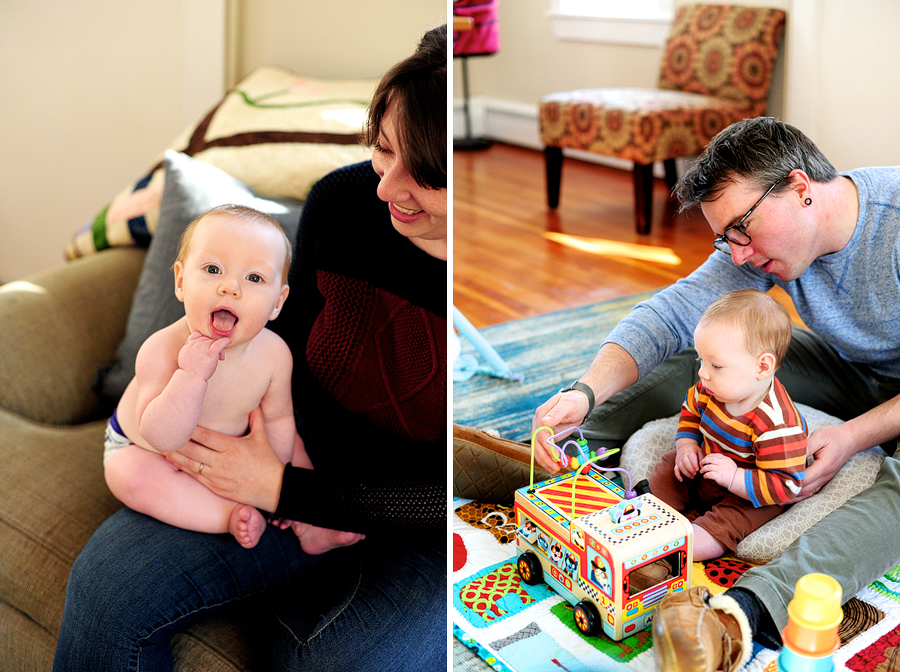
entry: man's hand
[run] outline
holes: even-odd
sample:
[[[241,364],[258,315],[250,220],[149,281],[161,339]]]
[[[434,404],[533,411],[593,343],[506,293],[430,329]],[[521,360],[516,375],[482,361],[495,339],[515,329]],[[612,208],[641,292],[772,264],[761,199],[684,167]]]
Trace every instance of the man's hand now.
[[[224,351],[231,343],[230,338],[214,339],[205,336],[199,332],[193,332],[179,352],[178,359],[178,366],[188,373],[204,380],[208,381],[215,372],[219,361],[224,360],[225,356]]]
[[[850,442],[845,440],[843,426],[825,425],[810,434],[807,443],[807,455],[814,458],[813,463],[807,467],[800,493],[791,501],[794,503],[805,499],[814,494],[830,480],[844,464],[855,452]]]
[[[576,389],[562,394],[558,393],[545,402],[536,410],[532,427],[532,433],[542,427],[548,427],[550,431],[543,430],[534,437],[535,459],[547,472],[554,473],[560,471],[560,465],[551,455],[552,448],[546,443],[549,437],[581,424],[592,410],[586,395]],[[588,369],[577,379],[590,386],[595,396],[595,407],[609,399],[613,395],[637,381],[638,377],[638,367],[633,357],[622,347],[614,343],[605,343],[600,349]],[[565,433],[555,441],[558,441],[569,433]]]
[[[564,429],[573,428],[581,423],[589,411],[587,397],[583,393],[576,391],[570,391],[563,394],[555,395],[537,409],[534,416],[532,429],[533,433],[541,427],[548,427],[535,435],[533,443],[536,463],[552,474],[559,471],[562,465],[552,456],[560,450],[548,443],[547,439]],[[557,437],[556,444],[563,437]]]

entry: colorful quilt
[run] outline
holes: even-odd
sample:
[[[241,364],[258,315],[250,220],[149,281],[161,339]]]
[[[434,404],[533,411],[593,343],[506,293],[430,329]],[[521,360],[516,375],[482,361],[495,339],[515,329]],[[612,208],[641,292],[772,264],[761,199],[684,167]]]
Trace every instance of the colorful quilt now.
[[[458,499],[453,501],[453,559],[451,612],[454,636],[477,653],[491,669],[501,672],[526,672],[655,671],[649,629],[616,642],[602,635],[586,638],[575,628],[572,606],[544,584],[532,586],[520,581],[516,570],[515,527],[513,508]],[[840,632],[842,646],[833,657],[835,670],[897,670],[900,641],[900,565],[846,602]],[[752,565],[729,557],[692,565],[693,583],[707,585],[712,592],[722,592]],[[778,652],[755,644],[753,658],[744,670],[748,672],[776,672]]]

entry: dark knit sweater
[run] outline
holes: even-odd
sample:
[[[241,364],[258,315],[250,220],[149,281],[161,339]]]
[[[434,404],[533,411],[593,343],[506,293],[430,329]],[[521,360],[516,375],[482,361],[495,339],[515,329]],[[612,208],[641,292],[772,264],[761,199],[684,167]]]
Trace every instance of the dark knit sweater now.
[[[289,281],[290,293],[281,315],[271,326],[290,346],[294,359],[292,394],[297,425],[315,470],[286,466],[277,515],[333,529],[363,532],[446,529],[447,263],[426,254],[393,229],[387,205],[375,195],[379,179],[369,161],[334,171],[318,182],[310,192],[301,217]]]

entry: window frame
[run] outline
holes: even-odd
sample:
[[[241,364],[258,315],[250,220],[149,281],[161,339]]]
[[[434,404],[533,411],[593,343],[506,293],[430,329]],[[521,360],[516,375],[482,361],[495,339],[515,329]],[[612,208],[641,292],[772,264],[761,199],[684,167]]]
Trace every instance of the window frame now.
[[[648,0],[642,5],[633,1],[623,2],[619,0],[551,0],[548,15],[553,35],[557,40],[659,47],[665,44],[674,14],[674,0]],[[589,14],[587,9],[580,9],[577,5],[587,5],[593,1],[598,6],[596,12]]]

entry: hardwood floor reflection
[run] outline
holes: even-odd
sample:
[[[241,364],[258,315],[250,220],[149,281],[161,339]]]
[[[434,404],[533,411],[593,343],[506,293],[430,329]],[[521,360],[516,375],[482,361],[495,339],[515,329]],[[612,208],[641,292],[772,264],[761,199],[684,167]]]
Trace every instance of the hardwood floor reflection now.
[[[650,235],[640,237],[634,230],[632,178],[630,172],[569,159],[564,164],[559,209],[550,211],[546,203],[543,156],[542,152],[496,143],[486,151],[454,152],[453,245],[453,303],[477,327],[628,295],[668,285],[696,268],[711,253],[712,232],[699,212],[676,214],[663,180],[657,180],[654,189],[654,214]]]

